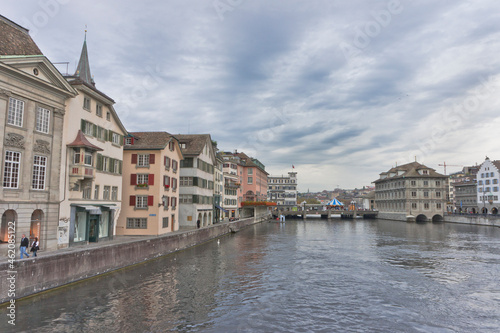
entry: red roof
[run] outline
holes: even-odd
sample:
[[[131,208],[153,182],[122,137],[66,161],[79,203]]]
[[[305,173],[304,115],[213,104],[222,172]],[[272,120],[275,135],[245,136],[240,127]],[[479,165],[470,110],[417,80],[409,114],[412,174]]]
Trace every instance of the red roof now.
[[[78,130],[77,136],[73,142],[67,145],[69,147],[84,147],[89,149],[98,151],[102,151],[103,149],[90,143],[86,138],[82,131]]]

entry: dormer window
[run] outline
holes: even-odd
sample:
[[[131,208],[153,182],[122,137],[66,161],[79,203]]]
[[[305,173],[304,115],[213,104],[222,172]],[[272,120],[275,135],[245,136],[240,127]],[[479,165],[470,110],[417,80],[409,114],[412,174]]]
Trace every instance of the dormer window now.
[[[424,175],[428,175],[428,170],[424,170],[422,171]]]
[[[125,140],[125,145],[133,145],[133,138],[131,137],[126,137]]]

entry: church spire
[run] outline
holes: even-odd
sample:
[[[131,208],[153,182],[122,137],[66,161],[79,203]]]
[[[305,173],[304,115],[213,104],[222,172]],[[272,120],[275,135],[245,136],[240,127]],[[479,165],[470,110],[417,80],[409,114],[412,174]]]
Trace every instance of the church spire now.
[[[86,36],[87,30],[85,30],[85,36],[81,54],[79,62],[76,70],[75,75],[85,82],[92,85],[95,85],[94,81],[91,75],[88,56],[86,40]]]

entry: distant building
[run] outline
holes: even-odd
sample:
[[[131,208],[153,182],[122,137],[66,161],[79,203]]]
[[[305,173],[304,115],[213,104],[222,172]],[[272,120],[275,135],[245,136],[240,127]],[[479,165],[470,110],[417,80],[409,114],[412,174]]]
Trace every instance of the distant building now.
[[[180,162],[183,158],[178,142],[172,135],[166,132],[132,132],[125,139],[123,162],[123,184],[122,207],[117,225],[116,235],[159,235],[179,230],[178,216],[179,180],[179,168]]]
[[[500,206],[499,196],[500,166],[500,161],[496,160],[492,162],[487,156],[485,160],[481,165],[477,174],[477,203],[481,213],[486,214],[498,214],[498,210]]]
[[[375,203],[379,212],[379,217],[388,219],[405,220],[409,217],[415,217],[417,222],[432,221],[442,221],[444,214],[447,201],[447,197],[448,177],[438,173],[433,169],[421,164],[417,162],[412,162],[407,164],[395,167],[386,172],[381,173],[379,179],[373,182],[375,185]]]
[[[67,101],[77,95],[76,91],[42,53],[29,35],[28,30],[0,15],[0,138],[2,143],[0,147],[1,172],[0,201],[0,213],[2,217],[0,231],[0,249],[6,254],[7,241],[10,235],[20,239],[23,233],[31,238],[38,237],[42,249],[57,249],[57,238],[60,196],[63,192],[60,181],[61,167],[61,150],[65,149],[62,139],[64,118],[68,116],[65,110]]]
[[[362,207],[363,209],[376,210],[375,195],[375,191],[372,191],[362,196],[362,200],[363,202]]]
[[[180,227],[196,227],[198,219],[201,226],[207,226],[213,224],[214,218],[214,170],[216,163],[216,157],[213,143],[209,134],[187,135],[179,135],[175,137],[178,139],[184,158],[181,162],[180,177],[179,213],[180,217],[179,221]]]
[[[236,155],[240,158],[241,174],[240,174],[242,182],[243,201],[267,201],[267,180],[268,174],[265,170],[265,166],[257,159],[249,157],[244,153],[237,153]]]
[[[240,161],[239,157],[235,156],[231,153],[222,152],[221,155],[223,162],[224,191],[222,199],[223,217],[225,219],[232,219],[239,218],[239,208],[242,201],[242,190],[240,172],[243,173],[239,165]]]
[[[275,175],[268,176],[268,195],[267,200],[270,201],[275,202],[280,206],[297,206],[297,198],[298,194],[297,187],[297,172],[288,172],[288,175],[275,176]]]
[[[477,184],[476,175],[479,169],[479,166],[466,166],[459,172],[454,173],[449,176],[450,189],[449,206],[449,211],[464,213],[475,213],[478,211],[477,198]]]
[[[225,209],[222,207],[223,205],[224,179],[223,174],[223,160],[221,154],[217,151],[215,160],[216,164],[214,166],[214,208],[213,212],[214,216],[214,223],[222,221],[224,214]]]

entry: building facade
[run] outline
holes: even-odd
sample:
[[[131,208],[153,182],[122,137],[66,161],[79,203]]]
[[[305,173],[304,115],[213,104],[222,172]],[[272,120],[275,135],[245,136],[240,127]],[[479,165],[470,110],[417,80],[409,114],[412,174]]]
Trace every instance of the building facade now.
[[[118,219],[116,235],[162,235],[179,229],[178,216],[178,203],[179,193],[178,189],[179,179],[179,165],[183,157],[177,140],[170,134],[166,132],[132,132],[125,137],[122,186],[123,190],[122,201],[122,208]]]
[[[65,78],[79,94],[68,101],[63,134],[63,145],[61,163],[60,191],[62,195],[61,199],[58,236],[58,246],[62,248],[68,246],[111,239],[115,233],[117,219],[121,208],[122,188],[122,174],[123,142],[126,131],[113,107],[114,101],[96,88],[95,83],[91,75],[87,50],[87,45],[85,39],[77,69],[74,75]]]
[[[180,168],[179,223],[180,227],[196,227],[199,220],[201,227],[213,224],[214,196],[214,165],[216,165],[215,149],[209,134],[200,134],[198,135],[176,135],[184,158],[181,162]]]
[[[376,206],[379,211],[379,217],[385,218],[404,219],[414,219],[418,222],[435,221],[442,221],[446,207],[447,197],[448,177],[438,173],[433,169],[421,164],[417,162],[413,162],[393,168],[386,172],[381,173],[379,179],[375,181],[375,202]]]
[[[491,161],[487,156],[485,160],[481,165],[477,174],[477,204],[480,211],[479,212],[483,214],[498,214],[498,210],[500,206],[499,194],[500,170],[500,160]]]
[[[8,238],[15,235],[15,239],[20,239],[23,233],[31,238],[38,237],[41,249],[56,249],[60,193],[60,171],[63,127],[65,116],[65,105],[69,99],[76,95],[76,91],[42,53],[29,35],[28,30],[0,15],[0,135],[2,142],[0,149],[2,184],[0,188],[0,213],[2,217],[0,231],[0,248],[7,245]]]
[[[297,188],[297,172],[288,172],[287,176],[283,175],[279,176],[268,176],[268,193],[267,200],[269,201],[276,202],[278,206],[297,206],[297,197],[298,193]]]
[[[221,154],[223,161],[224,192],[223,193],[222,206],[224,209],[224,218],[230,220],[238,219],[240,216],[239,208],[241,207],[242,197],[242,187],[241,185],[242,179],[239,175],[243,173],[239,164],[240,160],[231,153],[225,152]]]
[[[267,195],[268,181],[267,179],[269,174],[265,170],[265,166],[257,159],[249,157],[244,153],[236,153],[236,155],[240,161],[240,176],[242,187],[243,201],[267,201]]]

